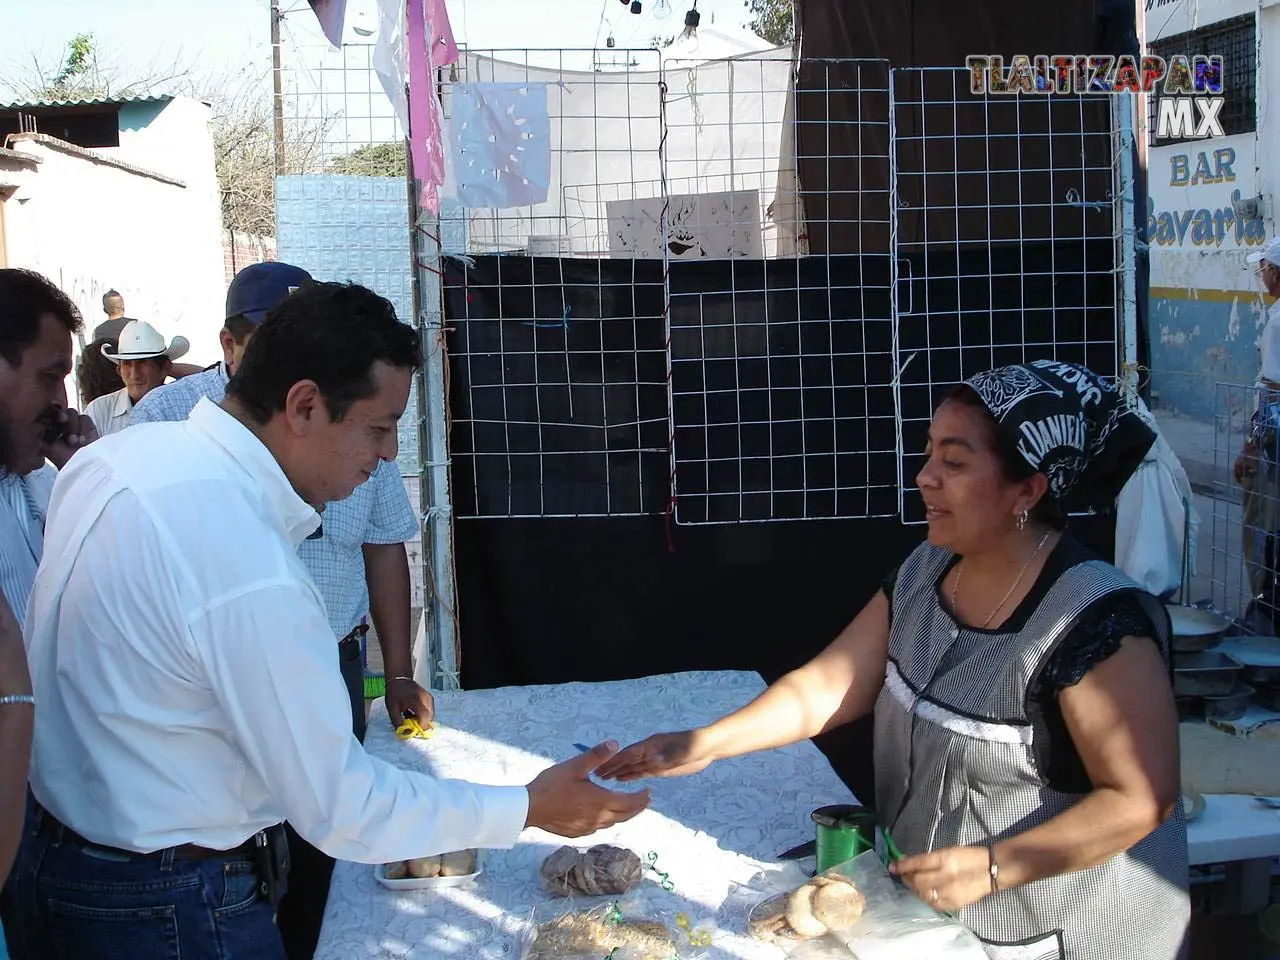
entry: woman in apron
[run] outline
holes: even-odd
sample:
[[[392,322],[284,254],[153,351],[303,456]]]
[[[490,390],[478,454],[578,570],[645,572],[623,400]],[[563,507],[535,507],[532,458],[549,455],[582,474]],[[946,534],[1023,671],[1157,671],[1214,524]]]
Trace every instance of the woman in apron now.
[[[875,712],[876,808],[906,856],[893,869],[937,910],[956,912],[998,960],[1169,960],[1182,955],[1189,916],[1186,828],[1180,806],[1177,718],[1170,681],[1167,614],[1156,600],[1062,531],[1068,510],[1109,507],[1155,438],[1124,395],[1083,367],[1045,360],[993,370],[971,379],[936,410],[918,483],[927,510],[928,540],[909,556],[840,636],[812,661],[780,679],[752,703],[703,729],[651,736],[614,756],[598,772],[623,780],[694,773],[717,759],[792,743]]]

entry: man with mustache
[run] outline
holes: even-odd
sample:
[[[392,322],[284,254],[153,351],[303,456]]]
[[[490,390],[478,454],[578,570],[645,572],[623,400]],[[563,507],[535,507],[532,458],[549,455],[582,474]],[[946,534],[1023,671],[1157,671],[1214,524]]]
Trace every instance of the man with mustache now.
[[[47,461],[61,467],[79,447],[97,437],[92,422],[68,407],[64,381],[72,366],[72,334],[81,328],[80,314],[70,299],[44,277],[26,270],[0,269],[0,756],[7,758],[6,768],[0,770],[0,883],[5,879],[17,849],[23,825],[35,703],[20,630],[43,549],[44,521],[55,470]],[[8,955],[0,932],[0,956]]]
[[[44,522],[54,475],[78,448],[98,437],[90,419],[68,407],[64,381],[72,369],[72,336],[83,324],[78,310],[70,298],[40,274],[20,269],[0,269],[0,406],[8,436],[0,472],[0,589],[20,626],[24,622],[27,604],[43,549]]]
[[[6,879],[20,842],[24,813],[34,714],[31,682],[21,631],[4,596],[0,593],[0,756],[7,760],[0,768],[0,885]],[[7,463],[12,451],[7,411],[0,404],[0,462]],[[2,931],[0,929],[0,958],[6,955]]]

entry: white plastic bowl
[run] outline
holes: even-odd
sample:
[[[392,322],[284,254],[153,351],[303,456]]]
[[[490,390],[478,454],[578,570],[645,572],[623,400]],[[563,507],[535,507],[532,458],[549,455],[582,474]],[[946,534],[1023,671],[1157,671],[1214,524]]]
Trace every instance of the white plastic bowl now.
[[[428,878],[407,877],[399,879],[387,879],[386,874],[386,864],[375,865],[375,879],[384,887],[395,890],[404,890],[442,888],[458,886],[472,881],[483,872],[484,851],[478,849],[475,872],[465,875]]]

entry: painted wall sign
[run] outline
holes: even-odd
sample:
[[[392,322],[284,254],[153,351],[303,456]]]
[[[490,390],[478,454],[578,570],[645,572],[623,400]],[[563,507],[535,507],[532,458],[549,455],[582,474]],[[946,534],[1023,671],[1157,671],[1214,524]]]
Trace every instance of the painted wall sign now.
[[[1169,157],[1169,188],[1185,188],[1187,194],[1194,188],[1197,194],[1212,192],[1214,200],[1202,206],[1191,206],[1179,209],[1157,209],[1156,197],[1148,196],[1146,238],[1149,243],[1164,247],[1221,247],[1225,242],[1239,246],[1259,246],[1266,240],[1266,223],[1258,217],[1237,217],[1235,203],[1243,198],[1239,188],[1224,196],[1220,191],[1206,191],[1204,188],[1236,183],[1237,153],[1232,147],[1191,153],[1176,153]]]

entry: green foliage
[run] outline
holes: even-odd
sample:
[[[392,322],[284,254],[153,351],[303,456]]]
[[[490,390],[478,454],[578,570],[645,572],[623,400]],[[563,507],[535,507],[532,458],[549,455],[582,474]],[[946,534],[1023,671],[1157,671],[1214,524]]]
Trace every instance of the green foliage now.
[[[329,164],[329,173],[384,177],[403,177],[407,175],[406,145],[401,141],[362,146],[344,156],[333,159]]]
[[[791,0],[744,0],[744,5],[753,18],[746,24],[754,33],[775,46],[782,46],[792,43],[795,39],[792,5]]]
[[[72,38],[67,44],[67,52],[62,64],[51,85],[56,90],[69,91],[74,81],[89,74],[95,63],[93,40],[93,35],[89,33],[81,33]]]

